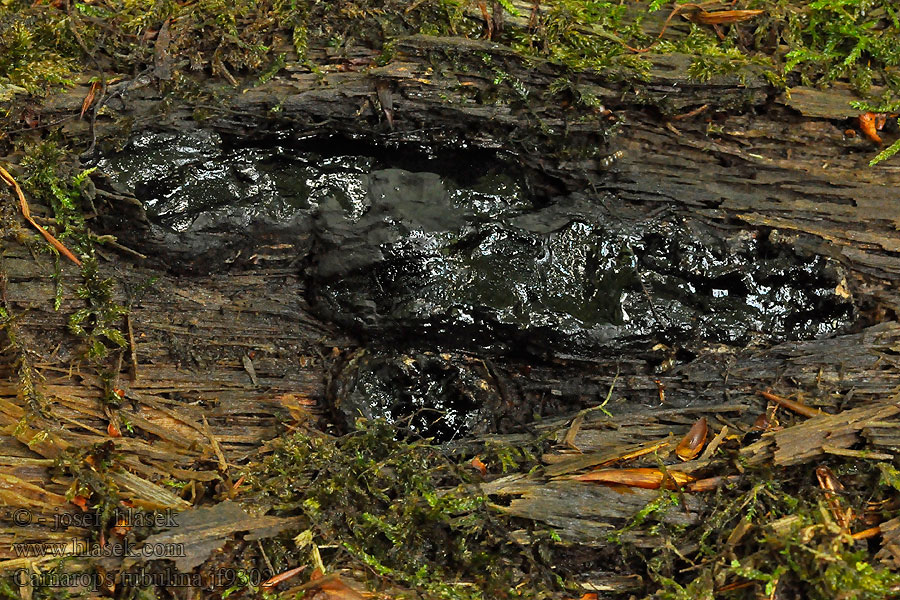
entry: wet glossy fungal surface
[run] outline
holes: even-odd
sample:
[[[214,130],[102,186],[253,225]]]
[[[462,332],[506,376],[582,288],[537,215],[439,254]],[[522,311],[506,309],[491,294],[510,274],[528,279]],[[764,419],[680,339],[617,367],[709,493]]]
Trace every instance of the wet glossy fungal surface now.
[[[414,369],[397,358],[393,351],[439,352],[446,349],[476,352],[485,356],[582,357],[633,351],[659,344],[676,347],[769,345],[780,341],[807,339],[833,333],[853,321],[855,308],[845,291],[841,266],[832,259],[799,251],[776,230],[715,227],[662,209],[648,212],[606,196],[581,192],[551,199],[531,194],[527,176],[515,167],[515,161],[481,152],[431,153],[421,148],[375,148],[351,141],[275,139],[264,145],[235,145],[206,130],[182,134],[141,134],[122,152],[106,156],[101,166],[121,184],[134,190],[159,226],[176,235],[244,230],[250,227],[288,227],[309,239],[308,256],[298,257],[297,268],[305,272],[309,304],[322,318],[342,325],[391,358],[361,360],[344,396],[370,398],[369,412],[421,409],[431,396],[477,405],[471,394],[452,392],[462,372],[436,359],[416,360]],[[442,381],[440,395],[430,381]]]
[[[450,159],[402,149],[376,156],[351,154],[354,143],[308,142],[300,149],[279,141],[264,147],[229,147],[214,133],[202,131],[185,134],[143,134],[125,151],[106,160],[102,166],[118,173],[118,181],[134,189],[160,224],[179,232],[247,227],[250,223],[295,224],[298,230],[310,231],[316,241],[307,265],[314,305],[334,320],[374,337],[414,337],[425,344],[510,350],[523,346],[539,353],[572,353],[637,341],[683,343],[694,341],[731,344],[803,339],[833,332],[852,318],[852,304],[838,292],[842,277],[838,264],[822,256],[804,256],[769,231],[714,228],[665,213],[647,216],[616,205],[615,199],[576,194],[552,199],[531,197],[524,177],[498,160],[452,164]]]

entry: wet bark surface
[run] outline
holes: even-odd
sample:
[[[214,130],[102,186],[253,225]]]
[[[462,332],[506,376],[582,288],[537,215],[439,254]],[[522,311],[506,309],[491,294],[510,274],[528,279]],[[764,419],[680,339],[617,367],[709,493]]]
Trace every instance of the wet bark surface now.
[[[847,95],[838,87],[826,99],[796,88],[789,95],[777,94],[760,80],[725,78],[702,85],[689,80],[677,58],[662,55],[646,83],[617,84],[586,74],[576,81],[607,101],[611,116],[538,97],[555,75],[551,65],[528,61],[491,42],[414,36],[398,42],[396,58],[387,66],[354,73],[358,59],[373,56],[364,49],[349,49],[332,59],[336,71],[320,76],[298,70],[232,98],[227,108],[201,124],[228,135],[243,136],[289,131],[297,138],[328,133],[392,147],[406,142],[439,150],[462,139],[475,148],[503,149],[528,170],[531,189],[549,199],[568,192],[591,194],[595,203],[609,197],[617,213],[688,223],[723,237],[739,234],[758,236],[791,249],[800,264],[826,258],[838,265],[834,287],[854,303],[854,322],[845,335],[892,318],[896,298],[890,282],[898,268],[896,209],[892,194],[897,182],[896,170],[888,164],[866,168],[873,147],[869,141],[844,133],[854,125],[841,101]],[[721,353],[716,347],[676,357],[683,370],[709,360],[727,363],[742,355],[782,356],[764,340],[758,347]],[[673,363],[664,351],[644,349],[633,356],[590,360],[656,376],[662,363]],[[121,114],[139,119],[151,111],[157,94],[149,84],[122,95]],[[492,56],[492,65],[534,92],[526,98],[515,97],[515,91],[493,83],[493,70],[482,70],[485,55]],[[175,109],[155,121],[165,130],[192,128],[199,124]],[[202,270],[221,266],[209,253],[188,252],[187,268]],[[236,243],[226,232],[207,245]],[[67,126],[75,136],[86,125],[73,122]],[[705,105],[710,107],[690,117],[678,116]],[[244,234],[242,243],[253,245],[261,240]],[[78,90],[71,95],[70,110],[81,97]],[[485,102],[487,93],[500,96],[495,104]],[[730,104],[742,109],[724,113],[723,106]],[[390,98],[390,124],[383,105]],[[652,99],[654,108],[641,108]]]

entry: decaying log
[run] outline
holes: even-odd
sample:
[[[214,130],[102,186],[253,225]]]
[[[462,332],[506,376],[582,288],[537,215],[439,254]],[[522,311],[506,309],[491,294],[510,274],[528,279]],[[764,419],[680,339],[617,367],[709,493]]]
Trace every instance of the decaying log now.
[[[825,415],[812,418],[805,422],[784,430],[775,432],[772,436],[776,446],[774,457],[775,464],[786,466],[806,462],[836,449],[846,449],[860,441],[860,431],[874,423],[890,419],[900,413],[900,405],[895,402],[878,403],[844,411],[835,415]]]
[[[86,456],[103,443],[118,466],[105,475],[119,497],[137,508],[182,510],[189,507],[216,484],[225,492],[237,480],[242,459],[291,423],[315,422],[332,348],[345,348],[351,342],[306,314],[302,299],[302,285],[294,271],[265,267],[253,273],[222,274],[178,280],[138,266],[123,267],[103,261],[100,272],[116,281],[114,302],[130,306],[138,373],[129,374],[127,365],[112,377],[122,401],[114,414],[131,429],[123,438],[108,434],[109,414],[103,410],[108,387],[90,362],[83,359],[83,341],[67,332],[66,316],[78,300],[68,294],[59,310],[54,310],[55,285],[53,261],[45,255],[31,256],[25,246],[5,246],[2,263],[5,305],[13,310],[14,334],[7,330],[4,357],[0,364],[0,421],[4,451],[0,463],[0,478],[7,482],[4,500],[8,520],[16,507],[30,511],[32,525],[5,530],[0,546],[0,570],[21,568],[11,542],[52,539],[52,532],[36,524],[82,511],[69,501],[74,478],[51,475],[55,462],[65,456]],[[59,285],[71,290],[80,284],[77,270],[63,266]],[[25,361],[34,385],[29,394],[22,394],[20,376]],[[179,480],[189,494],[182,498],[159,483]],[[68,538],[89,539],[90,529],[69,529]],[[245,358],[251,355],[257,380],[253,381],[245,369]]]
[[[707,416],[712,432],[745,433],[765,406],[756,391],[800,392],[809,405],[834,412],[764,436],[742,450],[750,462],[793,466],[862,442],[888,457],[900,446],[895,395],[900,382],[897,278],[900,274],[900,206],[891,193],[900,187],[900,171],[891,163],[866,167],[874,149],[867,140],[843,134],[853,124],[845,90],[777,92],[755,73],[700,82],[688,79],[686,57],[647,54],[654,65],[645,81],[613,81],[604,73],[582,73],[572,79],[576,91],[597,97],[613,115],[559,101],[548,89],[561,74],[559,67],[487,41],[413,36],[396,41],[394,60],[379,68],[337,70],[343,59],[311,47],[310,59],[327,67],[315,74],[295,60],[272,80],[234,95],[222,82],[198,81],[228,98],[221,106],[176,107],[160,115],[165,96],[150,76],[123,82],[96,125],[101,143],[123,142],[132,131],[151,127],[174,130],[200,126],[197,112],[207,111],[205,126],[239,137],[288,130],[299,136],[334,134],[382,143],[413,142],[436,146],[459,142],[506,150],[533,173],[535,189],[548,195],[564,191],[613,195],[634,210],[699,221],[721,230],[769,230],[802,253],[836,258],[847,271],[846,290],[860,309],[856,326],[826,339],[735,348],[712,345],[678,359],[675,347],[591,359],[502,357],[484,378],[503,410],[498,430],[526,426],[536,435],[551,434],[560,447],[544,456],[544,470],[532,476],[515,475],[484,484],[499,511],[552,526],[566,543],[597,546],[659,495],[654,490],[627,490],[557,479],[650,447],[649,466],[666,455],[699,416]],[[309,250],[305,240],[296,241],[291,259],[272,265],[237,260],[240,248],[227,244],[200,257],[172,249],[179,270],[158,256],[144,261],[109,249],[100,263],[102,275],[114,279],[113,302],[128,306],[135,365],[122,349],[122,368],[102,374],[84,358],[83,340],[69,333],[65,317],[82,305],[68,292],[55,310],[56,286],[70,291],[81,285],[78,271],[63,263],[57,281],[54,262],[26,235],[7,234],[0,264],[3,304],[12,310],[12,324],[2,333],[0,369],[0,497],[8,508],[25,508],[41,516],[80,511],[69,492],[76,478],[53,469],[62,456],[85,456],[107,443],[116,463],[108,475],[121,499],[143,507],[183,509],[232,489],[240,466],[250,453],[297,422],[319,420],[333,368],[360,341],[313,316],[304,298],[304,280],[294,261]],[[11,551],[13,541],[61,539],[61,534],[35,524],[0,531],[0,573],[27,565]],[[77,115],[89,87],[87,81],[42,107],[47,121]],[[686,506],[671,509],[665,518],[675,525],[693,523],[703,499],[686,493]],[[116,419],[134,429],[134,436],[110,436],[109,388],[122,391]],[[63,120],[61,133],[76,141],[89,139],[87,122]],[[573,411],[601,403],[614,385],[606,415],[593,410],[572,429]],[[701,470],[716,466],[714,457],[701,457],[687,468]],[[89,529],[70,528],[65,539],[89,539]],[[161,484],[169,478],[185,485],[182,497]],[[627,532],[624,538],[651,547],[658,541]],[[375,57],[372,48],[347,48],[347,55]],[[124,196],[105,189],[106,199],[121,207]],[[249,240],[247,248],[258,249],[267,241]],[[526,424],[535,413],[544,421]]]

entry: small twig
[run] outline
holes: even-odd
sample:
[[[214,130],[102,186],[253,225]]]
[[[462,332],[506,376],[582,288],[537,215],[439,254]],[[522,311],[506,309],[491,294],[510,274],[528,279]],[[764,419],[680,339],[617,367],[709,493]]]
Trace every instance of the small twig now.
[[[102,236],[92,236],[93,241],[103,244],[111,246],[121,251],[141,259],[147,259],[147,256],[139,252],[119,243],[113,235],[104,235]]]
[[[0,178],[14,189],[19,201],[21,211],[23,216],[34,228],[38,230],[55,249],[78,266],[82,266],[82,262],[60,242],[52,235],[32,218],[27,201],[20,187],[7,170],[0,166]]]
[[[228,464],[220,446],[209,425],[205,415],[201,415],[204,433],[210,441],[214,452],[217,458],[220,472],[224,474],[227,472]]]
[[[82,51],[90,57],[98,72],[100,79],[100,95],[99,100],[95,103],[91,112],[89,125],[91,137],[91,142],[88,148],[81,156],[92,157],[95,149],[97,138],[95,127],[97,117],[100,109],[104,105],[104,101],[107,93],[107,81],[102,66],[97,58],[95,53],[89,48],[83,40],[75,24],[77,20],[70,1],[66,0],[66,9],[69,19],[69,27]],[[82,117],[86,108],[84,105],[81,112]],[[91,91],[96,91],[92,85]]]
[[[820,410],[810,407],[799,402],[778,396],[769,392],[761,391],[758,393],[763,397],[784,407],[798,414],[808,417],[814,417],[828,414]]]
[[[492,18],[488,12],[485,1],[479,1],[478,6],[482,14],[482,16],[485,22],[486,32],[486,39],[491,40],[493,37],[493,22]]]
[[[690,118],[699,114],[703,112],[709,108],[709,104],[704,104],[699,107],[688,112],[677,115],[671,119],[677,121],[683,119]]]
[[[143,204],[136,198],[132,196],[123,195],[107,191],[100,189],[96,190],[97,195],[105,198],[112,199],[127,203],[138,207],[143,208]]]
[[[269,573],[275,574],[275,570],[267,555],[261,542],[258,538],[257,541],[258,548],[269,570]]]
[[[131,369],[131,378],[133,382],[138,379],[138,363],[136,349],[136,344],[133,332],[132,321],[131,323],[130,313],[126,313],[125,316],[126,329],[128,342],[129,357],[129,361]]]

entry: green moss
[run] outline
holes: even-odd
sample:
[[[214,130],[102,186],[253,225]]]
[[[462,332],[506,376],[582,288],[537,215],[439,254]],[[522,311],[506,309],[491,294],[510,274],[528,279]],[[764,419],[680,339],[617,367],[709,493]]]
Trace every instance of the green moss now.
[[[51,207],[58,230],[57,239],[66,244],[77,254],[91,256],[92,246],[85,223],[81,189],[94,169],[80,170],[72,161],[66,149],[50,139],[36,144],[29,144],[24,147],[25,155],[21,163],[26,175],[22,186],[31,201]]]
[[[68,327],[72,333],[84,339],[87,358],[98,359],[107,356],[110,347],[123,347],[127,344],[121,331],[122,319],[127,310],[113,301],[113,280],[100,275],[94,251],[94,241],[85,222],[85,198],[82,192],[93,169],[81,170],[73,162],[65,149],[51,140],[24,146],[25,156],[20,164],[27,175],[21,184],[33,203],[49,206],[53,211],[57,239],[82,258],[82,283],[73,293],[84,304],[68,316]],[[60,307],[64,292],[58,285],[55,303],[56,309]],[[43,242],[40,247],[50,249]]]
[[[785,74],[795,75],[806,85],[819,85],[842,79],[850,81],[861,94],[867,93],[873,84],[886,85],[896,94],[900,91],[900,46],[896,43],[900,34],[897,3],[893,0],[816,0],[812,2],[801,2],[785,0],[751,0],[746,7],[764,9],[765,15],[757,21],[754,36],[763,49],[766,43],[776,42],[790,48],[783,56]]]
[[[68,28],[68,20],[63,16],[55,15],[56,19],[47,17],[48,10],[27,8],[31,3],[6,2],[0,5],[0,82],[22,87],[31,94],[40,94],[60,85],[70,85],[72,76],[79,68],[76,59],[81,54]]]
[[[900,152],[900,140],[897,140],[890,146],[882,151],[871,160],[869,164],[870,166],[874,166],[881,162],[890,158]],[[898,120],[898,124],[900,124],[900,120]]]
[[[537,23],[531,30],[512,33],[513,46],[522,53],[540,56],[575,70],[603,70],[619,66],[637,69],[646,68],[644,59],[627,51],[626,44],[640,44],[647,39],[641,30],[641,17],[627,19],[627,6],[619,2],[588,0],[556,0],[544,3]]]
[[[108,348],[125,346],[125,339],[120,330],[124,309],[113,301],[113,281],[100,276],[94,256],[93,238],[85,222],[85,198],[82,191],[88,186],[92,169],[82,170],[64,147],[49,141],[20,146],[23,157],[20,162],[22,173],[17,175],[34,215],[41,215],[41,206],[50,207],[53,221],[47,225],[57,239],[80,257],[83,263],[81,284],[74,290],[64,288],[62,281],[62,258],[56,255],[56,250],[30,228],[21,228],[19,210],[4,212],[4,227],[21,232],[19,238],[36,252],[54,253],[53,276],[56,281],[55,293],[51,299],[55,310],[60,310],[65,300],[75,299],[76,307],[68,317],[69,330],[84,341],[85,355],[104,381],[109,368],[100,360],[108,354]],[[4,306],[1,326],[9,341],[7,348],[15,352],[18,371],[18,391],[28,404],[28,411],[22,422],[23,426],[35,415],[47,415],[47,402],[40,392],[40,376],[33,366],[33,354],[18,344],[15,318],[9,306]]]
[[[466,0],[439,0],[435,2],[426,2],[417,6],[417,32],[422,34],[440,36],[468,34],[477,35],[480,30],[472,24],[467,24],[465,17]]]
[[[109,470],[116,465],[121,464],[123,458],[111,440],[77,448],[70,448],[59,455],[56,459],[52,470],[53,474],[72,481],[66,496],[71,500],[77,493],[92,498],[94,504],[92,508],[96,511],[99,522],[108,524],[114,519],[120,498],[116,484],[109,479]],[[92,530],[92,535],[99,536],[105,527]]]
[[[74,334],[85,339],[87,346],[87,357],[92,358],[104,358],[109,351],[108,343],[120,348],[126,347],[126,341],[120,329],[122,318],[128,310],[113,301],[113,280],[99,275],[95,259],[86,259],[83,268],[84,283],[76,291],[76,296],[84,300],[85,306],[77,310],[68,317],[68,328]]]
[[[284,515],[302,516],[298,546],[319,552],[329,566],[361,566],[396,586],[418,591],[430,598],[467,599],[535,594],[556,585],[549,567],[507,538],[511,525],[488,507],[486,501],[468,481],[472,468],[464,469],[425,442],[398,439],[399,431],[385,423],[360,421],[358,430],[338,439],[319,434],[300,434],[284,439],[270,458],[248,474],[254,489],[250,501]]]
[[[102,56],[121,72],[154,65],[158,51],[165,49],[169,56],[188,59],[190,69],[232,75],[270,69],[280,64],[274,49],[288,40],[302,62],[312,40],[321,45],[336,39],[340,48],[358,44],[381,48],[398,37],[415,32],[476,37],[483,34],[483,24],[466,13],[478,14],[473,2],[465,0],[426,0],[410,4],[396,0],[360,0],[333,5],[309,0],[270,0],[265,2],[205,0],[184,4],[169,0],[109,0],[102,4],[74,2],[71,13],[52,5],[6,0],[0,7],[0,79],[36,94],[68,81],[73,73],[92,66],[78,41]],[[677,15],[652,49],[653,53],[681,52],[694,58],[690,74],[702,82],[716,75],[742,72],[747,65],[756,64],[773,84],[823,85],[838,80],[848,81],[863,95],[876,86],[886,87],[896,101],[900,87],[900,12],[892,0],[743,0],[729,9],[762,9],[762,14],[748,21],[717,27],[691,24],[685,35],[682,17]],[[610,0],[545,0],[524,27],[525,15],[518,15],[517,25],[506,27],[503,40],[525,54],[548,59],[574,71],[600,71],[628,78],[646,76],[651,62],[631,49],[650,47],[676,3],[653,0],[644,6]],[[162,24],[168,22],[168,40],[159,40]],[[507,2],[505,11],[516,16],[516,9]]]
[[[829,496],[818,485],[812,468],[798,467],[792,471],[746,470],[742,480],[716,492],[694,526],[678,528],[664,523],[661,499],[649,505],[636,529],[645,532],[657,531],[663,541],[658,549],[648,554],[637,551],[650,568],[648,574],[658,587],[653,597],[675,600],[722,597],[722,587],[733,587],[728,597],[741,598],[776,597],[799,597],[822,600],[838,597],[871,600],[891,597],[900,582],[900,574],[875,561],[872,550],[852,539],[838,524],[833,511],[851,509],[854,515],[862,515],[870,503],[892,506],[900,497],[893,484],[897,470],[893,464],[869,465],[835,460],[829,466],[847,488],[841,494]],[[852,532],[867,527],[858,519],[851,526]],[[891,511],[876,516],[884,520],[897,516]],[[743,535],[735,536],[736,529],[743,529]]]

